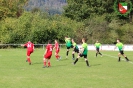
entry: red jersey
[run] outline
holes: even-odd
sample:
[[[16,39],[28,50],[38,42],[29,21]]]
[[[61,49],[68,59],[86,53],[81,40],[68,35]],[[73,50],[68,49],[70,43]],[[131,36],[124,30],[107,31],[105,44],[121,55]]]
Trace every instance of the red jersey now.
[[[47,52],[48,53],[52,54],[53,46],[50,44],[49,44],[46,46]]]
[[[59,50],[59,44],[57,43],[55,43],[55,46],[54,46],[56,50]]]
[[[33,51],[34,49],[34,44],[30,42],[28,42],[25,44],[23,45],[27,47],[27,51]]]

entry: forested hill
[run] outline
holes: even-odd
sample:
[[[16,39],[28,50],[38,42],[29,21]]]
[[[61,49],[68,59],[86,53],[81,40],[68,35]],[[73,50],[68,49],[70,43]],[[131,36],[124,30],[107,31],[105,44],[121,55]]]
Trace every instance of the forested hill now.
[[[39,10],[48,12],[50,14],[61,14],[63,10],[63,6],[66,5],[66,0],[29,0],[28,4],[25,6],[25,8],[27,11],[31,11],[35,9],[39,9]]]

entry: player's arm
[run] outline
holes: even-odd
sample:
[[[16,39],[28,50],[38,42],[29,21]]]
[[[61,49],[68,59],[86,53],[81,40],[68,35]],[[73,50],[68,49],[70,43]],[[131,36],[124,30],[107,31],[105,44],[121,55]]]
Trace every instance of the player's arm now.
[[[53,48],[54,50],[56,46],[54,46]]]
[[[72,44],[73,48],[73,49],[77,46],[75,44]]]
[[[59,47],[55,44],[53,48],[54,50],[57,46],[57,48]]]
[[[33,44],[33,51],[35,49]]]
[[[21,44],[21,46],[26,46],[26,44]]]
[[[73,46],[73,50],[75,47],[77,46]]]
[[[21,46],[24,46],[24,44],[21,44]]]

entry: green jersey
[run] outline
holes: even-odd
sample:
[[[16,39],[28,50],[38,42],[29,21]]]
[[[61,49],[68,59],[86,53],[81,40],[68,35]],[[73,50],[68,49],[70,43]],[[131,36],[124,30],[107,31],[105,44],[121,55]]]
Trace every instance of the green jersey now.
[[[95,43],[95,47],[98,48],[100,48],[101,44],[99,43]]]
[[[73,46],[77,49],[79,49],[76,43],[74,41]]]
[[[118,48],[120,52],[123,48],[123,44],[120,42],[115,45],[118,47]]]
[[[71,47],[71,43],[70,39],[66,38],[68,39],[65,39],[66,45],[67,47]]]
[[[84,49],[83,53],[81,54],[86,55],[87,55],[88,51],[88,47],[87,43],[83,43],[82,46]]]

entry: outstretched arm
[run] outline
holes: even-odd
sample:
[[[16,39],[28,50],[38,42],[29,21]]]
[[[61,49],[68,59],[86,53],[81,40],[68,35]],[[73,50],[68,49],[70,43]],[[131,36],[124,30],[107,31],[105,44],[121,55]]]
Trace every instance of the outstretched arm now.
[[[24,44],[21,44],[21,46],[24,46]]]

